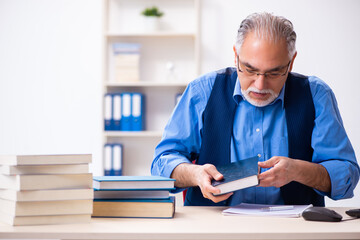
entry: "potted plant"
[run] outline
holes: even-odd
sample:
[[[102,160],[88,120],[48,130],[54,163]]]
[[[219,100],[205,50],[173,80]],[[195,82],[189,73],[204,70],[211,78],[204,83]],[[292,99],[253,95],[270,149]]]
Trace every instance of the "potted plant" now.
[[[159,9],[155,6],[151,7],[149,7],[144,9],[141,13],[144,17],[145,18],[144,23],[145,23],[144,26],[145,30],[150,31],[155,31],[159,30],[159,20],[164,14],[164,13],[159,11]]]

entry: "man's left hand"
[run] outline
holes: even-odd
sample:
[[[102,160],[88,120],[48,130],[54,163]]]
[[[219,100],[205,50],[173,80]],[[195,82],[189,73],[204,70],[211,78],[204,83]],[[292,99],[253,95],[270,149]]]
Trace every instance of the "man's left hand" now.
[[[280,187],[294,180],[296,172],[296,161],[293,159],[285,157],[275,156],[266,161],[257,163],[262,168],[273,168],[259,174],[259,182],[260,180],[259,186],[266,187],[273,186]]]

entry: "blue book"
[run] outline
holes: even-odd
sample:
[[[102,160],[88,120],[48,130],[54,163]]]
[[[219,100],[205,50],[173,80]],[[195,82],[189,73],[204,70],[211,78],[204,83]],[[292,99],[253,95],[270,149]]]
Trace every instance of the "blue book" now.
[[[94,190],[94,199],[168,199],[170,196],[170,191],[175,190],[175,188],[170,188],[168,189],[140,189],[118,190],[113,190],[109,189],[101,190]]]
[[[111,131],[113,123],[112,124],[113,118],[113,101],[112,94],[108,94],[110,93],[106,94],[105,93],[104,100],[104,127],[105,131]]]
[[[144,113],[144,98],[142,94],[140,93],[133,93],[132,96],[132,104],[131,102],[132,109],[131,114],[132,112],[132,121],[131,130],[134,131],[140,131],[144,130],[144,123],[143,119]]]
[[[132,109],[131,102],[131,93],[123,93],[121,94],[122,100],[122,113],[121,130],[124,131],[131,131],[131,114],[132,116],[131,109]]]
[[[121,98],[121,94],[117,93],[116,93],[114,94],[113,95],[113,99],[112,104],[113,102],[112,109],[113,120],[112,123],[112,130],[116,131],[120,131],[121,129],[121,117],[122,113]]]
[[[113,144],[112,145],[112,174],[110,175],[117,176],[121,176],[122,174],[122,145],[117,143]]]
[[[93,206],[93,212],[92,217],[120,217],[143,218],[173,218],[175,211],[175,197],[172,196],[166,199],[155,200],[153,199],[125,199],[107,200],[103,200],[94,199]]]
[[[93,179],[93,188],[99,190],[110,189],[115,190],[120,189],[124,190],[125,189],[165,189],[174,188],[175,179],[168,178],[159,176],[94,176]]]
[[[107,144],[104,145],[103,163],[104,169],[104,174],[105,176],[109,176],[113,174],[111,173],[112,167],[112,145],[107,143]]]
[[[219,195],[235,191],[241,189],[249,187],[258,185],[259,181],[258,180],[259,167],[258,166],[258,157],[257,156],[231,163],[226,165],[218,166],[216,168],[224,177],[222,180],[218,181],[213,180],[211,185],[221,190],[221,194],[213,194],[215,195]]]

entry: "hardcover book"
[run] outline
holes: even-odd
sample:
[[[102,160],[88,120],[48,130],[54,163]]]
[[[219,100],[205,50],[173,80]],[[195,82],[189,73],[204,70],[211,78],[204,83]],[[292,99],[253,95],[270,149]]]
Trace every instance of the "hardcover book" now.
[[[0,174],[11,175],[22,175],[29,174],[27,175],[34,174],[76,174],[87,173],[89,172],[89,168],[88,164],[58,164],[54,165],[18,165],[14,166],[10,165],[0,165]]]
[[[81,223],[89,223],[91,219],[91,214],[79,214],[63,215],[59,215],[37,216],[17,216],[9,215],[4,213],[0,213],[0,221],[14,226],[40,225],[60,224]]]
[[[125,189],[165,189],[174,188],[174,184],[175,180],[170,178],[163,177],[157,176],[98,176],[93,178],[93,185],[94,189],[99,190],[110,189],[115,190],[120,189],[124,190]]]
[[[46,175],[6,175],[0,174],[0,189],[26,190],[31,190],[54,189],[87,189],[92,188],[92,173],[87,173],[85,174],[68,174]]]
[[[170,189],[152,189],[150,190],[146,189],[124,190],[95,190],[94,193],[94,199],[168,199],[169,197],[169,191],[173,190],[174,188]]]
[[[131,199],[125,200],[94,200],[93,211],[92,217],[123,217],[146,218],[173,218],[175,211],[175,197],[169,197],[171,198],[160,200]]]
[[[93,199],[94,194],[93,189],[68,189],[46,190],[31,190],[19,191],[11,189],[0,189],[0,198],[3,199],[22,202],[27,201],[45,201],[64,200],[68,200]]]
[[[66,155],[0,155],[0,165],[32,165],[63,164],[78,164],[91,163],[92,158],[92,154],[68,154]]]
[[[0,212],[13,216],[17,216],[52,215],[80,214],[92,214],[93,201],[91,199],[87,200],[75,200],[53,201],[42,201],[24,202],[20,202],[8,200],[0,199]]]
[[[258,185],[259,181],[258,180],[259,167],[258,166],[258,156],[253,157],[228,164],[227,165],[217,166],[217,170],[225,177],[222,180],[218,181],[213,180],[211,184],[222,191],[218,194],[213,195],[220,195],[231,192],[241,189],[249,187]]]

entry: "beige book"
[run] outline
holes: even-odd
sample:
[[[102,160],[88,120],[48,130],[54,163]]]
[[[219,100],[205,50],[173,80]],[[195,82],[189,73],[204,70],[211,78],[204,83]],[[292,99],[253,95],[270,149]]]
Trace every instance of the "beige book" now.
[[[6,175],[0,174],[0,189],[26,190],[31,190],[54,189],[84,189],[92,188],[92,176],[91,172],[86,174],[68,174],[46,175]]]
[[[8,200],[0,199],[0,212],[10,215],[15,216],[32,216],[55,215],[78,214],[91,214],[93,206],[93,200],[74,200],[52,201],[42,201],[24,202],[20,202]]]
[[[92,154],[68,154],[66,155],[0,155],[0,165],[38,165],[59,164],[72,164],[91,163],[92,158]]]
[[[93,189],[70,189],[48,190],[31,190],[19,191],[11,189],[0,189],[0,198],[3,199],[22,202],[25,201],[45,201],[68,200],[92,199],[93,199],[94,195]]]
[[[60,224],[81,223],[89,223],[91,219],[91,214],[82,214],[66,215],[62,215],[40,216],[13,216],[3,213],[0,212],[0,221],[14,226],[38,225],[47,225]]]
[[[9,165],[0,165],[0,174],[10,175],[14,175],[35,174],[77,174],[88,173],[89,171],[89,165],[87,164],[59,164],[55,165],[19,165],[15,166]]]
[[[130,217],[153,218],[173,218],[175,211],[175,197],[170,197],[169,199],[157,200],[150,200],[138,199],[126,200],[122,199],[114,200],[95,200],[93,206],[93,217]]]

